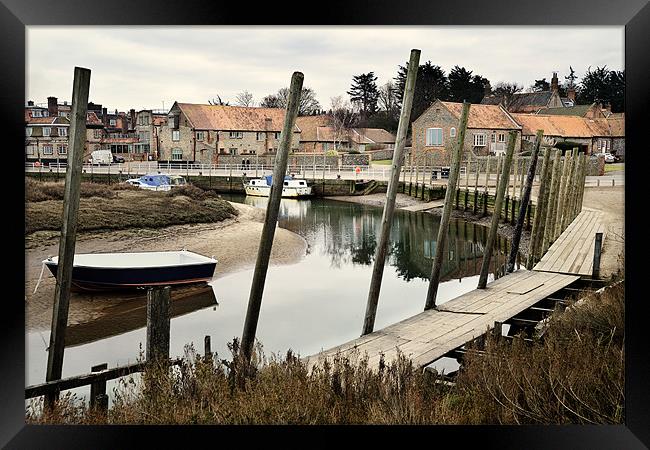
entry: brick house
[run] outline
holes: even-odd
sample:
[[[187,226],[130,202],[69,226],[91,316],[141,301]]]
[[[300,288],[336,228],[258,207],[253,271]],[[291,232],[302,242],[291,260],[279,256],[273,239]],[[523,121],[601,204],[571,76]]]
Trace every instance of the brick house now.
[[[175,102],[168,114],[168,123],[161,126],[159,135],[160,143],[158,161],[210,163],[219,164],[219,155],[256,155],[275,154],[277,150],[286,112],[284,109],[179,103]],[[292,150],[296,152],[299,148],[300,136],[300,129],[296,124],[293,131]]]
[[[463,103],[444,102],[437,100],[412,123],[412,151],[414,156],[420,157],[424,155],[431,156],[438,162],[447,164],[451,162],[451,147],[455,141]],[[515,148],[516,153],[521,150],[521,127],[509,113],[500,105],[471,104],[464,142],[464,155],[471,152],[475,155],[500,154],[505,153],[509,131],[517,131],[517,137]]]
[[[338,130],[332,126],[332,118],[328,115],[319,115],[315,116],[306,116],[298,117],[296,122],[301,131],[300,144],[300,151],[308,153],[322,153],[333,149],[345,151],[353,150],[361,152],[372,149],[393,149],[395,142],[395,135],[383,129],[367,128],[350,128]]]

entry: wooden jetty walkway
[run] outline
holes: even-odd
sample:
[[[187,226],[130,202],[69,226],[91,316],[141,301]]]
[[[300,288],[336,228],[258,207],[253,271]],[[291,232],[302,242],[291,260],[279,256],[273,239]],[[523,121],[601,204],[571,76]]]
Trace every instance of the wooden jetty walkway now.
[[[587,276],[592,275],[594,254],[594,237],[596,233],[602,233],[604,243],[606,228],[602,220],[603,212],[583,209],[579,214],[548,250],[538,263],[534,266],[534,270]]]
[[[367,354],[369,367],[376,367],[382,354],[387,363],[394,359],[399,352],[411,359],[416,366],[424,367],[485,333],[497,323],[503,323],[550,297],[573,284],[584,275],[591,275],[594,249],[594,236],[596,232],[604,232],[604,226],[601,221],[602,212],[591,210],[583,210],[560,236],[533,270],[520,270],[502,277],[488,284],[486,289],[477,289],[416,315],[338,346],[304,358],[310,369],[320,360],[330,359],[336,355],[347,356]]]

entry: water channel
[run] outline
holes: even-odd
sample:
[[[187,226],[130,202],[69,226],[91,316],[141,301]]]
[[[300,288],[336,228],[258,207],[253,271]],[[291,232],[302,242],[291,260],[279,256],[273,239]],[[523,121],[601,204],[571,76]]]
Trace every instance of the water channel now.
[[[268,271],[257,335],[267,355],[274,353],[284,354],[290,348],[303,357],[359,337],[362,326],[376,245],[383,208],[324,199],[302,200],[282,199],[278,225],[302,236],[308,244],[306,255],[296,264],[271,266]],[[440,218],[431,214],[397,210],[394,218],[375,326],[379,329],[423,311]],[[252,267],[214,279],[210,284],[212,291],[184,302],[171,319],[171,357],[183,356],[185,345],[191,343],[202,354],[204,335],[211,335],[212,348],[222,358],[230,358],[226,343],[241,337],[253,272]],[[91,366],[107,362],[109,367],[134,362],[145,344],[146,330],[143,320],[130,323],[127,315],[121,318],[106,318],[112,331],[105,337],[72,329],[72,345],[66,346],[63,377],[89,372]],[[438,294],[438,305],[476,288],[487,231],[484,227],[458,220],[451,220]],[[27,337],[27,384],[44,382],[49,332],[28,332]],[[225,199],[264,208],[268,199],[224,194]],[[501,240],[490,270],[504,262],[506,243]],[[84,395],[88,388],[80,388],[79,392]],[[108,382],[109,390],[116,382]]]

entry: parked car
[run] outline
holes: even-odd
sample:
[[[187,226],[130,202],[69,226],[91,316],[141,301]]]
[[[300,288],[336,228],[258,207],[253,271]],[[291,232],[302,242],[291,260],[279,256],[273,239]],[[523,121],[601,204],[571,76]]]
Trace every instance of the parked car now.
[[[113,162],[116,163],[124,163],[125,161],[124,157],[117,155],[113,155]]]
[[[91,156],[89,160],[90,164],[99,165],[104,165],[102,164],[110,165],[113,160],[113,158],[110,150],[96,150],[91,153]]]
[[[604,155],[606,164],[607,163],[612,163],[616,162],[616,158],[610,153],[605,153]]]

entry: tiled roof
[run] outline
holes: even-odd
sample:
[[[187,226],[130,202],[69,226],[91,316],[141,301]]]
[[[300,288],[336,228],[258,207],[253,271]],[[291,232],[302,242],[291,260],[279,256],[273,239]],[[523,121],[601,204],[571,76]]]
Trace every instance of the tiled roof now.
[[[570,107],[546,108],[539,111],[540,114],[551,115],[562,115],[577,116],[584,117],[587,112],[593,105],[578,105]]]
[[[470,108],[467,128],[490,129],[518,129],[521,127],[516,124],[509,114],[499,105],[472,104]],[[462,103],[446,102],[439,102],[446,107],[454,116],[460,119],[462,108]]]
[[[214,105],[175,103],[187,117],[195,129],[233,131],[267,131],[265,119],[270,118],[271,120],[268,127],[268,131],[281,131],[283,126],[286,112],[284,109],[278,108],[244,107],[236,106]],[[293,131],[300,131],[299,127],[295,126]]]
[[[301,141],[308,142],[315,141],[319,141],[319,133],[317,129],[320,127],[329,127],[331,124],[331,117],[327,115],[318,115],[314,116],[303,116],[297,117],[296,122],[301,131]]]
[[[102,122],[98,117],[94,111],[87,111],[86,118],[86,123],[92,125],[102,125]]]
[[[395,143],[397,137],[386,130],[375,128],[354,128],[358,133],[366,137],[375,143]]]
[[[498,105],[502,103],[504,99],[504,95],[488,95],[490,96],[485,96],[480,103],[482,104],[493,105]]]
[[[548,105],[552,95],[552,91],[541,91],[543,92],[523,93],[517,93],[513,95],[507,107],[509,112],[531,112]]]
[[[624,136],[624,121],[620,119],[591,119],[575,116],[552,115],[536,114],[518,114],[516,113],[512,115],[523,127],[522,135],[534,135],[538,129],[544,130],[544,135],[549,136],[554,136],[582,138],[589,138],[601,136]]]
[[[168,119],[167,118],[166,116],[158,116],[154,115],[152,119],[152,122],[154,126],[159,126],[167,124]]]

